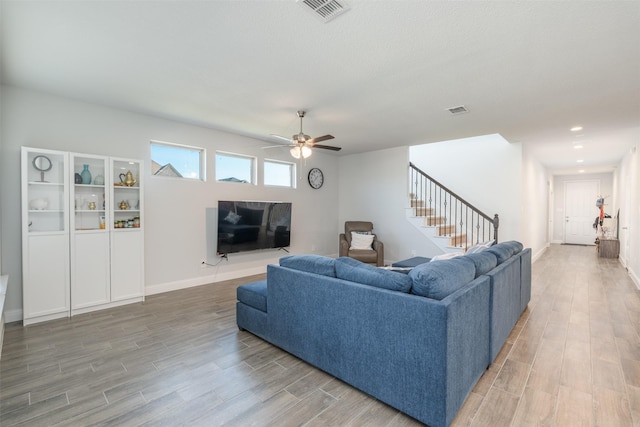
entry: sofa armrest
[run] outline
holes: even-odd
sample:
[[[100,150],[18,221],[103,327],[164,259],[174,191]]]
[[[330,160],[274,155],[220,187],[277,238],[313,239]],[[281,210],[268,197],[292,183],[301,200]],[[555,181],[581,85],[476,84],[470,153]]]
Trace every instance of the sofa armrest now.
[[[348,254],[349,244],[346,239],[345,233],[341,233],[339,239],[339,256],[347,256]]]
[[[372,247],[377,253],[377,266],[383,266],[384,264],[384,244],[376,238],[373,242]]]

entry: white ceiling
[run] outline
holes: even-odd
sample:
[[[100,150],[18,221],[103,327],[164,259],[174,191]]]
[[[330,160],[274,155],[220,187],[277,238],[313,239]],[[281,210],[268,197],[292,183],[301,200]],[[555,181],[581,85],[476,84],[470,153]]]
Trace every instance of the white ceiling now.
[[[640,141],[640,1],[590,2],[575,1],[543,2],[366,1],[346,0],[351,10],[325,24],[297,1],[16,1],[0,0],[2,27],[1,73],[4,83],[220,129],[268,141],[270,134],[291,135],[298,132],[297,109],[307,109],[303,130],[312,137],[331,133],[337,138],[324,144],[342,146],[342,154],[498,133],[511,142],[521,142],[552,171],[558,173],[611,171],[629,149]],[[471,112],[453,117],[445,108],[464,104]],[[582,133],[569,132],[573,125],[583,125]],[[580,151],[572,147],[579,139],[585,147]]]

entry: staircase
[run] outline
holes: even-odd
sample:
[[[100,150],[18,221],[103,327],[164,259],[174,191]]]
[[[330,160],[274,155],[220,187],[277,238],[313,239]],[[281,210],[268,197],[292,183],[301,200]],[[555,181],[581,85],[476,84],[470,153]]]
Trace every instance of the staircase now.
[[[454,252],[464,252],[475,244],[493,239],[497,244],[498,236],[499,219],[497,214],[492,218],[482,212],[416,167],[412,162],[409,166],[410,178],[410,206],[407,210],[407,219],[445,253]]]

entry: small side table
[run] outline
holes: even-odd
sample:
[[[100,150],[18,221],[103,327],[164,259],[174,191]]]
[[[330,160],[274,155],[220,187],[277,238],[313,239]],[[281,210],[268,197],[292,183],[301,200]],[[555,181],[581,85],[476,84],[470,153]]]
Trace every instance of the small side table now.
[[[598,253],[599,257],[608,258],[618,258],[619,255],[620,245],[619,239],[604,239],[600,238],[598,246]]]

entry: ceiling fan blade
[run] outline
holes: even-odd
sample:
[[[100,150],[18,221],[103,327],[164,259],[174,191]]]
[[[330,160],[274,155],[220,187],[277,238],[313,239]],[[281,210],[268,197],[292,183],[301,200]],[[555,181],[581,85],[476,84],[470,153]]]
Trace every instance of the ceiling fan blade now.
[[[286,145],[282,144],[280,145],[270,146],[262,147],[262,149],[282,148],[286,148],[287,146],[292,147],[296,146],[294,145]]]
[[[319,142],[327,140],[334,139],[334,136],[330,135],[325,135],[319,137],[313,138],[307,141],[307,143],[314,144],[317,142]]]
[[[278,135],[274,134],[270,134],[270,136],[276,139],[282,140],[284,144],[286,140],[286,144],[290,146],[293,142],[291,138],[285,137]]]
[[[314,148],[326,149],[336,151],[340,151],[341,149],[341,147],[328,146],[324,145],[314,144],[313,147]]]

